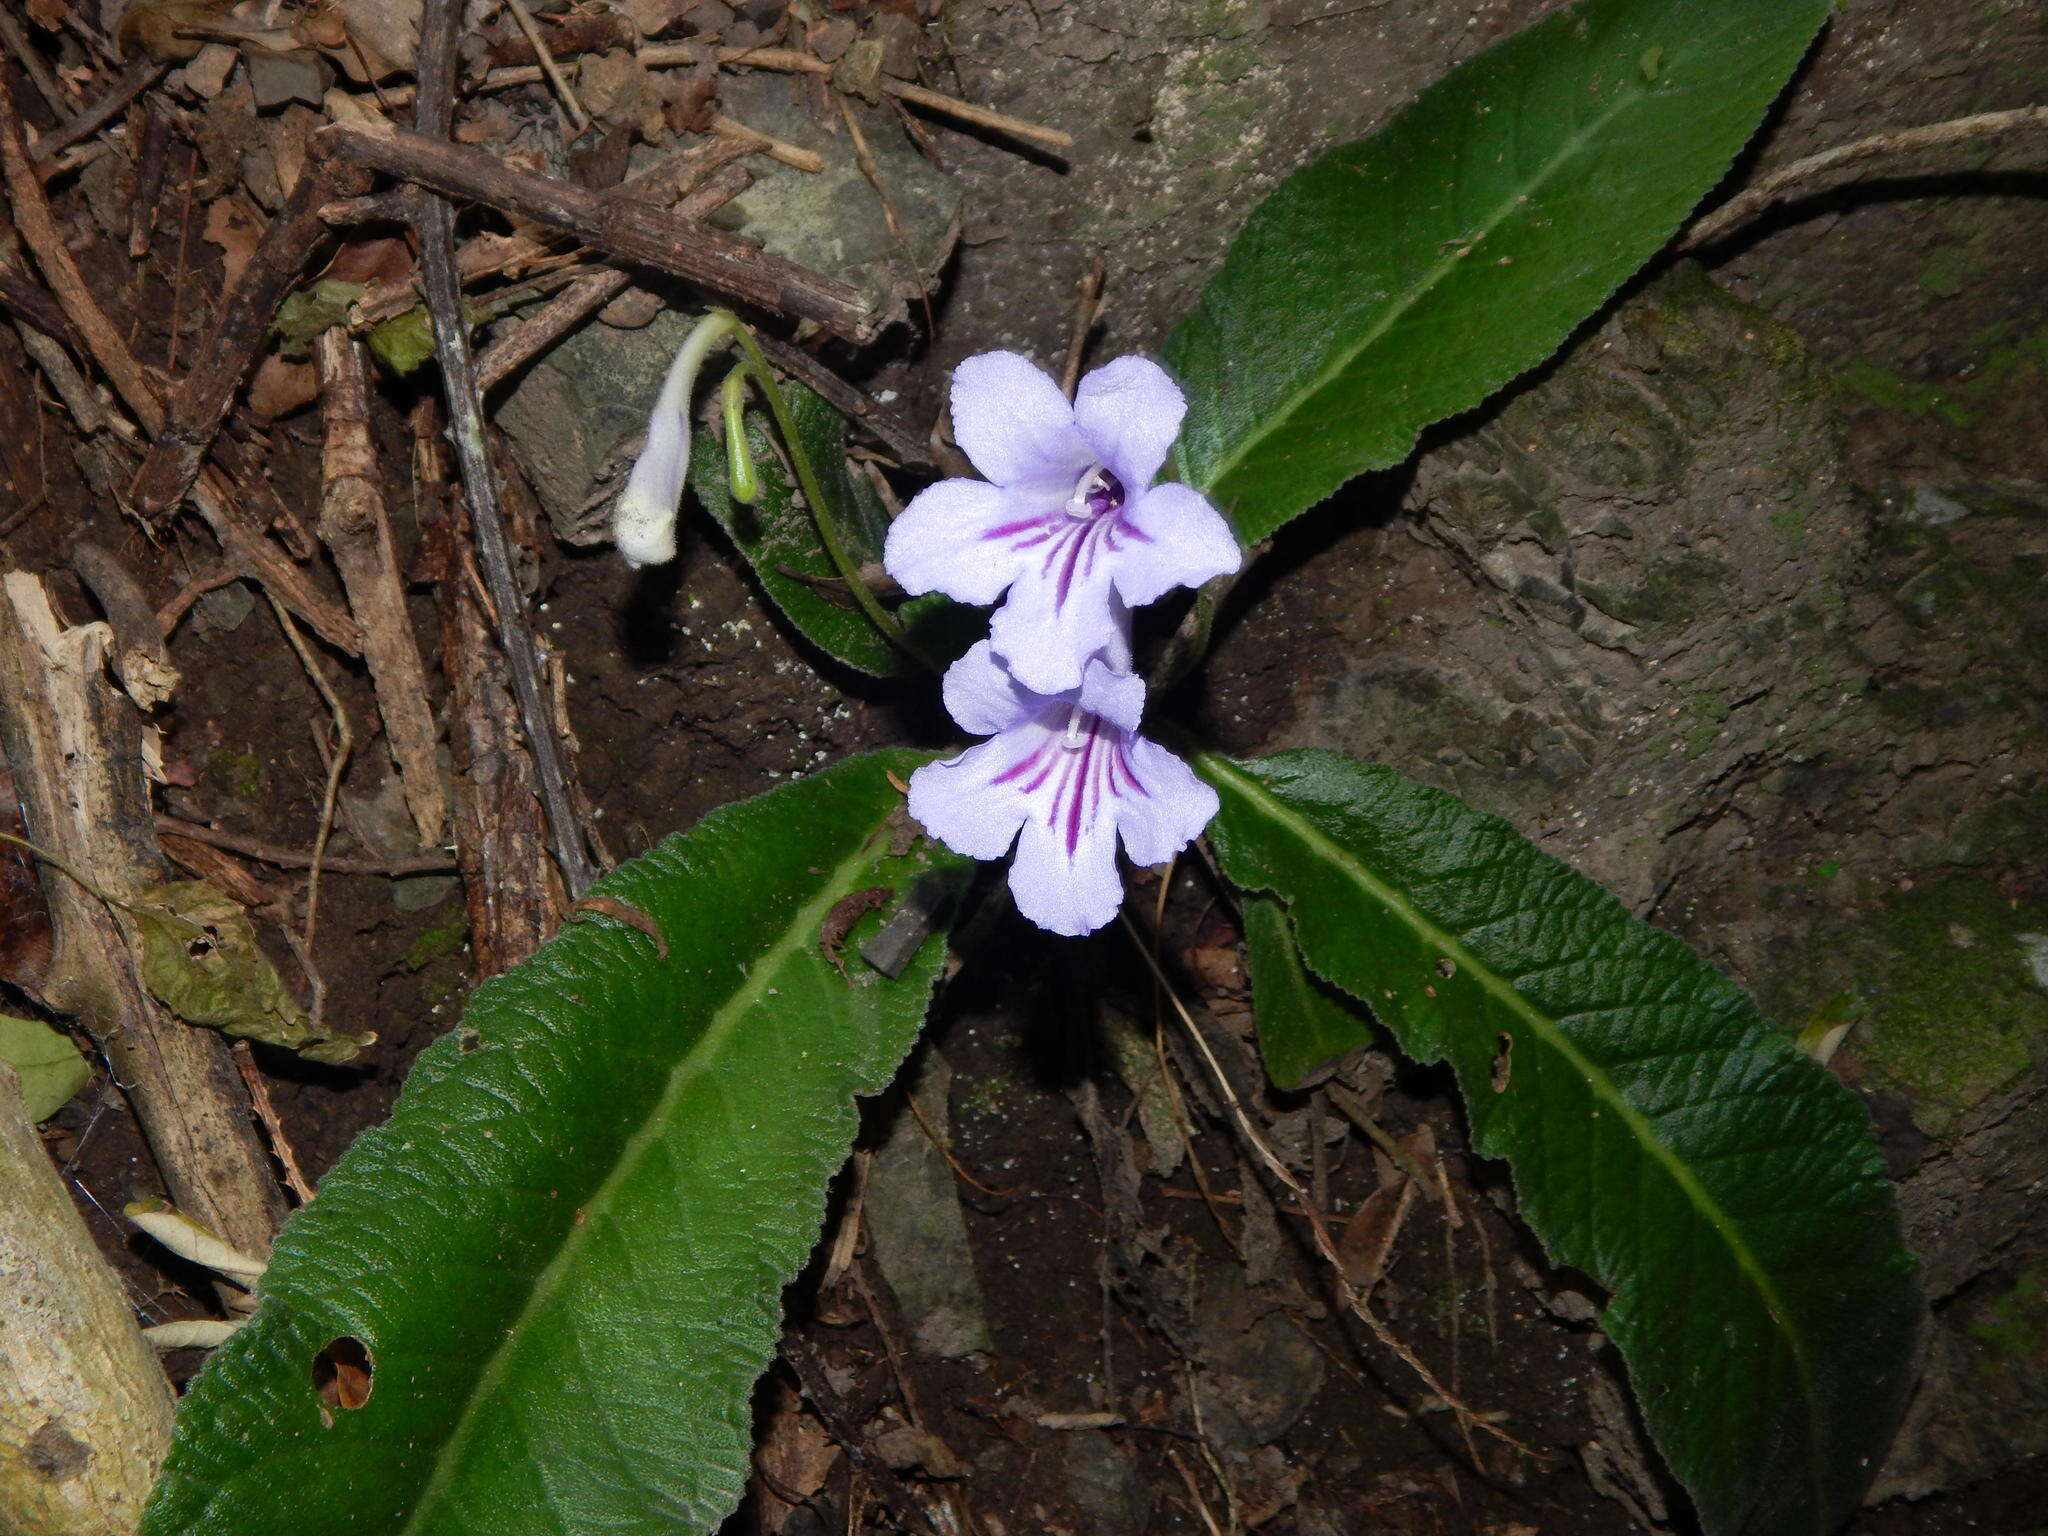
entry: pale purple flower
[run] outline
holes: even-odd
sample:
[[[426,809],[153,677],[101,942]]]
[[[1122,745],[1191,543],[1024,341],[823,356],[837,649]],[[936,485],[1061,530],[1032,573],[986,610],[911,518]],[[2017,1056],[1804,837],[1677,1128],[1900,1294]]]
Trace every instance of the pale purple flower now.
[[[1020,912],[1041,927],[1066,936],[1084,935],[1110,921],[1122,903],[1123,887],[1116,860],[1118,838],[1134,865],[1164,864],[1200,833],[1219,808],[1218,796],[1178,756],[1136,732],[1146,699],[1143,680],[1091,658],[1074,689],[1046,695],[1025,687],[982,641],[954,663],[943,680],[946,707],[963,730],[992,738],[951,759],[925,765],[909,781],[908,811],[929,833],[966,857],[992,861],[1017,846],[1009,881]]]
[[[963,603],[988,604],[1010,594],[990,625],[993,648],[1025,686],[1047,695],[1077,688],[1089,658],[1105,653],[1114,666],[1128,665],[1127,610],[1239,568],[1241,554],[1226,519],[1196,491],[1178,483],[1153,484],[1180,429],[1186,406],[1180,390],[1157,364],[1136,356],[1121,357],[1083,378],[1071,406],[1052,379],[1019,354],[991,351],[968,359],[954,372],[951,397],[954,438],[986,480],[946,479],[921,492],[889,528],[884,559],[887,570],[912,595],[937,590]]]

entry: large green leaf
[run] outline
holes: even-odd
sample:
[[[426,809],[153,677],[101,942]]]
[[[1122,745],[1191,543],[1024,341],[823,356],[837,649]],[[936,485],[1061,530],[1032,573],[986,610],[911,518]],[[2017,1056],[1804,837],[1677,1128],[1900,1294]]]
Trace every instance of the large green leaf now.
[[[1455,1068],[1478,1150],[1510,1161],[1523,1214],[1557,1260],[1583,1268],[1611,1291],[1603,1325],[1626,1358],[1645,1421],[1713,1536],[1826,1536],[1854,1507],[1896,1425],[1909,1381],[1908,1358],[1922,1309],[1888,1183],[1860,1102],[1762,1019],[1748,996],[1670,935],[1637,921],[1608,893],[1452,796],[1332,752],[1288,752],[1250,762],[1204,756],[1197,765],[1223,799],[1211,836],[1228,877],[1286,901],[1303,954],[1317,973],[1370,1004],[1412,1056]]]
[[[153,1536],[485,1536],[635,1535],[710,1529],[735,1505],[748,1471],[750,1389],[779,1335],[779,1292],[817,1240],[825,1187],[856,1131],[855,1095],[883,1087],[917,1035],[945,946],[928,941],[900,980],[886,980],[857,958],[857,939],[885,916],[870,912],[840,955],[829,941],[871,887],[892,887],[895,904],[952,879],[956,863],[910,837],[887,773],[907,774],[917,756],[882,752],[719,812],[599,881],[575,918],[530,961],[479,988],[461,1025],[423,1053],[388,1124],[364,1134],[280,1235],[255,1319],[215,1355],[184,1402],[176,1442],[143,1528]],[[323,1349],[347,1386],[351,1337],[368,1350],[369,1400],[324,1402],[314,1383]]]
[[[1317,1069],[1373,1041],[1371,1019],[1357,1003],[1308,970],[1303,963],[1285,904],[1270,894],[1248,890],[1241,895],[1246,945],[1261,1057],[1274,1084],[1289,1090],[1303,1085]]]
[[[812,643],[839,660],[875,677],[919,671],[920,664],[882,635],[847,595],[837,569],[820,539],[815,520],[777,448],[763,411],[749,410],[746,430],[761,489],[754,504],[740,503],[730,495],[723,433],[700,431],[692,445],[690,482],[702,503],[749,562],[769,599]],[[783,384],[804,451],[813,464],[848,553],[855,566],[879,566],[889,516],[870,486],[847,470],[844,421],[824,399],[793,380]],[[973,613],[934,593],[905,603],[895,614],[907,631],[942,664],[972,644]]]
[[[1191,409],[1178,449],[1183,476],[1229,511],[1247,543],[1264,537],[1359,473],[1402,461],[1425,426],[1470,407],[1548,355],[1666,241],[1741,150],[1826,16],[1830,0],[1583,0],[1486,51],[1432,86],[1373,135],[1332,151],[1283,182],[1252,215],[1197,307],[1168,341],[1167,359],[1186,387]]]

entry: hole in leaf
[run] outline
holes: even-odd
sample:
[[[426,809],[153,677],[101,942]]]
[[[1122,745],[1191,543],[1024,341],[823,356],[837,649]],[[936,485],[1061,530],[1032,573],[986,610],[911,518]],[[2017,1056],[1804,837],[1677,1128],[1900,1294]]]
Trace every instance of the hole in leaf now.
[[[467,1053],[478,1049],[482,1042],[480,1032],[470,1026],[464,1025],[457,1028],[457,1048],[460,1052]]]
[[[1448,979],[1454,976],[1457,968],[1455,963],[1450,957],[1442,957],[1437,960],[1435,967],[1438,975],[1443,978]]]
[[[323,1404],[331,1408],[359,1409],[367,1403],[373,1389],[374,1362],[366,1345],[357,1337],[345,1335],[333,1339],[315,1355],[311,1370],[312,1383]]]
[[[1492,1063],[1491,1088],[1497,1094],[1506,1091],[1510,1081],[1513,1038],[1503,1031],[1497,1037],[1497,1049]]]

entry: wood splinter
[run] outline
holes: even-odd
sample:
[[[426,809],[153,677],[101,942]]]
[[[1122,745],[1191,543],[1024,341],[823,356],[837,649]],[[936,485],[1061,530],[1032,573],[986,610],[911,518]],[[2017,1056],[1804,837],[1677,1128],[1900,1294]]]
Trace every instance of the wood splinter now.
[[[342,328],[324,331],[316,340],[315,358],[323,389],[324,446],[322,507],[317,529],[341,577],[351,609],[361,626],[363,652],[405,800],[425,847],[435,846],[444,834],[448,814],[426,673],[408,613],[370,428],[368,388],[359,343]]]

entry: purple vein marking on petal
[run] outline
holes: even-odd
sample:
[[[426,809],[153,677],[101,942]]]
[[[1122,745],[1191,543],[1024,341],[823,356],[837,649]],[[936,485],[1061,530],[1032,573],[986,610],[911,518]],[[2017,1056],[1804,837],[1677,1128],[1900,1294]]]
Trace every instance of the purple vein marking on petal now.
[[[1055,586],[1054,609],[1063,608],[1069,597],[1077,572],[1084,577],[1092,574],[1094,564],[1093,545],[1111,519],[1106,516],[1075,525],[1065,536],[1064,541],[1048,552],[1043,568],[1045,574],[1052,577]],[[1060,562],[1060,570],[1054,575],[1053,568],[1055,561]]]
[[[1065,841],[1068,857],[1072,858],[1077,851],[1089,783],[1093,777],[1092,766],[1100,735],[1099,722],[1093,722],[1085,743],[1076,755],[1080,759],[1062,788],[1069,793],[1067,809]]]
[[[1149,791],[1136,774],[1130,760],[1128,737],[1117,746],[1114,758],[1114,774],[1121,777],[1128,784],[1128,789],[1141,798],[1151,798]],[[1120,794],[1125,791],[1114,790],[1111,792]]]
[[[1048,516],[1041,514],[1028,517],[1016,519],[987,530],[982,536],[983,540],[991,541],[1006,538],[1015,534],[1045,527],[1050,520]]]
[[[1049,738],[1026,757],[996,776],[990,781],[992,786],[1004,785],[1020,777],[1037,765],[1054,743],[1053,739]]]

